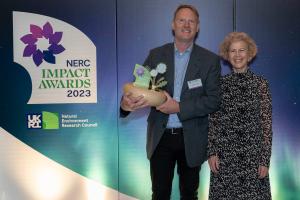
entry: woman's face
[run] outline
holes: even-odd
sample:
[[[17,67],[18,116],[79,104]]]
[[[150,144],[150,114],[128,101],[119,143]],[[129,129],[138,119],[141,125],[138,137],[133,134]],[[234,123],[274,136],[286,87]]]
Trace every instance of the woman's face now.
[[[246,71],[248,67],[248,63],[251,59],[249,55],[249,52],[247,43],[243,41],[235,41],[233,42],[232,42],[229,48],[228,57],[229,57],[229,61],[231,64],[233,68],[234,72],[236,72],[241,73]]]

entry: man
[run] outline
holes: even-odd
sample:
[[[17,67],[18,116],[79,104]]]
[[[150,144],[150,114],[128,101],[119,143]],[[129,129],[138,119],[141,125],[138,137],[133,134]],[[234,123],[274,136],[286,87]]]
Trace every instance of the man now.
[[[220,98],[219,84],[220,70],[220,66],[219,57],[211,52],[195,44],[194,41],[199,30],[199,15],[197,10],[192,5],[180,5],[175,11],[172,24],[172,28],[174,35],[174,43],[170,43],[151,50],[149,55],[143,65],[152,68],[156,67],[158,63],[164,63],[168,67],[165,76],[168,83],[163,89],[167,97],[167,101],[158,107],[152,107],[148,117],[147,138],[147,155],[150,161],[150,165],[152,185],[152,200],[163,200],[170,199],[174,169],[177,163],[181,199],[188,200],[197,199],[197,191],[199,184],[199,172],[202,164],[207,158],[206,154],[208,131],[208,114],[217,110],[219,106]],[[123,118],[132,111],[148,106],[147,101],[141,96],[133,98],[130,93],[122,95],[120,114]]]

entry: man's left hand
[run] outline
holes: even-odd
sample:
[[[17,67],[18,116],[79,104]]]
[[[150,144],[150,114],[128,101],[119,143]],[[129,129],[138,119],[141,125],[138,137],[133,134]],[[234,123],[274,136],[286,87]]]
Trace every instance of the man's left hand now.
[[[166,102],[161,105],[155,108],[158,110],[166,114],[171,114],[180,112],[179,103],[175,100],[165,91],[164,90],[164,94],[165,94],[167,98]]]

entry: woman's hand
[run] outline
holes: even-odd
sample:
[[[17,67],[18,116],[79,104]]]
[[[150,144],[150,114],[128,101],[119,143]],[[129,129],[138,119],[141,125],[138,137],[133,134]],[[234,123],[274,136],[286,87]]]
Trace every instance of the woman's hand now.
[[[217,155],[213,155],[209,157],[208,162],[210,168],[213,173],[218,173],[219,167],[219,159]]]
[[[268,169],[269,171],[268,167],[263,166],[259,166],[258,170],[258,174],[260,179],[265,178],[268,174]]]

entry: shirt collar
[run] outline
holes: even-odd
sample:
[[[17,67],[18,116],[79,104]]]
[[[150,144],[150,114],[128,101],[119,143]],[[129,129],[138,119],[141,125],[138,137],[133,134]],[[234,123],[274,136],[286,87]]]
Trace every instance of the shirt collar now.
[[[177,53],[181,55],[186,53],[190,53],[192,51],[194,44],[193,42],[184,52],[179,52],[179,50],[177,48],[175,43],[174,42],[174,47],[175,53]]]

